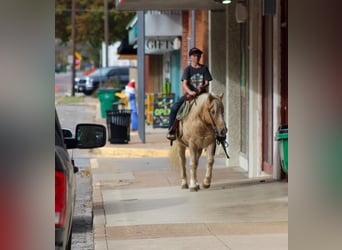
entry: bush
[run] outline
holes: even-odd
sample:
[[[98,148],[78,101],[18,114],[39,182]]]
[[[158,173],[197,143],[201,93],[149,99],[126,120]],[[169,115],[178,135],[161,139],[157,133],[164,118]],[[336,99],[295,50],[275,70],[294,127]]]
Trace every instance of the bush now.
[[[115,79],[116,80],[111,80],[107,81],[104,83],[102,85],[103,88],[120,88],[122,87],[119,82],[119,81]]]

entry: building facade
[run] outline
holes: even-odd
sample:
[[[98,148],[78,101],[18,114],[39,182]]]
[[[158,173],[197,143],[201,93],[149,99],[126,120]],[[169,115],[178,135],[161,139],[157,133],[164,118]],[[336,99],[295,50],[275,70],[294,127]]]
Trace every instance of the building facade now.
[[[182,69],[187,63],[187,53],[190,46],[195,45],[203,49],[204,53],[203,63],[207,64],[213,76],[210,91],[216,93],[224,92],[225,117],[228,128],[228,137],[230,158],[226,163],[227,167],[232,166],[238,166],[247,172],[250,178],[269,176],[275,179],[279,179],[285,177],[280,164],[278,143],[275,138],[279,125],[288,124],[287,77],[287,0],[238,0],[226,5],[213,1],[205,0],[201,1],[201,6],[195,5],[192,0],[176,0],[171,4],[161,0],[151,3],[144,1],[139,2],[127,0],[123,2],[117,1],[117,8],[125,10],[178,10],[182,9],[182,40],[181,55]],[[182,90],[173,89],[177,92]]]

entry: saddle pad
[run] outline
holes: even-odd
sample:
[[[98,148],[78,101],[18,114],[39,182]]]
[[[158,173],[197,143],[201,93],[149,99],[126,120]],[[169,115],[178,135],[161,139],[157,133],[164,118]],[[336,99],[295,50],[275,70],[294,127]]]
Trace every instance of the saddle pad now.
[[[176,117],[177,120],[181,120],[189,113],[190,109],[190,103],[189,101],[185,101],[181,106],[178,111]]]

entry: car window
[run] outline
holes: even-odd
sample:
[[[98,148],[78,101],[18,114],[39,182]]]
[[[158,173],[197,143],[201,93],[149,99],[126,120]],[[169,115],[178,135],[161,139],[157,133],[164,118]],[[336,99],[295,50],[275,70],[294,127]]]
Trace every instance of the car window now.
[[[119,74],[122,75],[128,75],[129,71],[128,73],[128,68],[120,68],[119,70]]]
[[[109,74],[107,75],[110,76],[119,76],[128,75],[128,68],[116,68],[112,70],[111,70]]]
[[[110,72],[111,68],[100,68],[96,70],[89,75],[90,76],[94,76],[92,77],[96,76],[94,77],[101,76],[109,74],[107,73]]]
[[[56,110],[55,113],[55,145],[58,145],[62,147],[66,146],[64,144],[64,140],[61,127],[58,117]]]
[[[108,76],[115,76],[119,74],[119,69],[115,68],[117,69],[112,69],[108,74]]]

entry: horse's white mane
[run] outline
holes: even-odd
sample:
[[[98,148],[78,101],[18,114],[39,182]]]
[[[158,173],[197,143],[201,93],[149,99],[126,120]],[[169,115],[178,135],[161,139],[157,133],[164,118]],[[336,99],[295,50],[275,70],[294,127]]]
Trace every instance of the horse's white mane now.
[[[216,94],[212,93],[204,93],[200,95],[195,99],[195,103],[193,105],[192,110],[193,108],[192,115],[194,116],[198,115],[202,110],[203,105],[205,105],[205,103],[207,100],[209,95],[211,95],[215,98],[217,99],[219,97]]]

